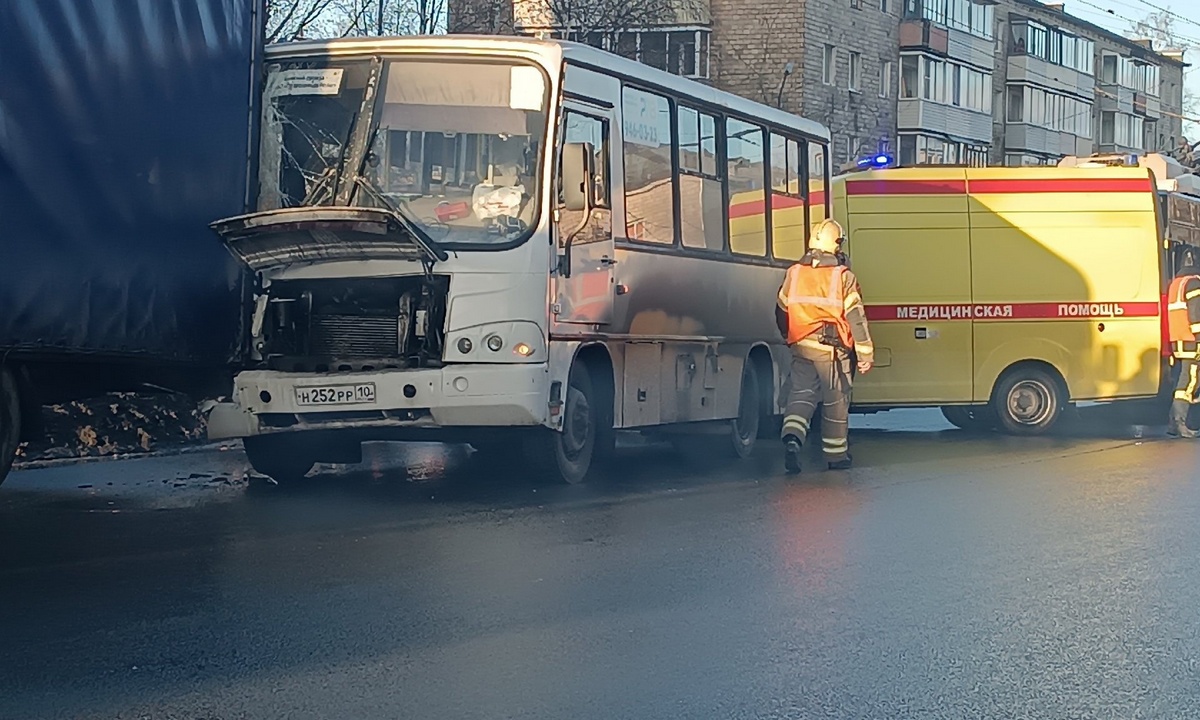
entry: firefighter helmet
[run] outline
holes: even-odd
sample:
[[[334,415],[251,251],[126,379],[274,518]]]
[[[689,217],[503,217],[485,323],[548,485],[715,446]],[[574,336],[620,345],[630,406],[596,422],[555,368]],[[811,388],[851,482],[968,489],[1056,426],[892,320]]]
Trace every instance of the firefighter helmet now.
[[[824,219],[814,229],[809,245],[813,249],[831,253],[837,253],[845,239],[843,228],[839,223],[831,219]]]

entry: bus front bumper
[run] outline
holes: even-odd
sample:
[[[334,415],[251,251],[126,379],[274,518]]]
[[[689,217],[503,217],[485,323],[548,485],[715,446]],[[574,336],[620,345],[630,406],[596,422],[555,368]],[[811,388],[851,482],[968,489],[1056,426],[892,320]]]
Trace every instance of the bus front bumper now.
[[[335,429],[404,427],[431,428],[534,426],[545,424],[549,415],[546,364],[498,365],[453,365],[437,369],[389,370],[335,375],[254,370],[240,373],[234,380],[233,401],[216,403],[208,413],[207,428],[209,440],[242,438],[271,433]]]

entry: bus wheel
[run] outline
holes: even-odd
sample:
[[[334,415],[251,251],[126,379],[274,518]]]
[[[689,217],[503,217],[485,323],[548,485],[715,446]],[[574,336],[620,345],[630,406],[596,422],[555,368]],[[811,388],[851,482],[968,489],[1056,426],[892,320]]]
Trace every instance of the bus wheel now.
[[[280,485],[296,483],[304,478],[316,462],[300,437],[264,435],[245,438],[243,442],[245,453],[252,468],[258,473],[266,476]]]
[[[746,458],[751,454],[756,442],[762,417],[762,407],[760,395],[758,374],[751,363],[746,363],[743,370],[740,395],[738,417],[731,422],[731,448],[736,458]]]
[[[4,481],[14,462],[21,436],[21,419],[20,400],[14,375],[6,368],[0,366],[0,484]]]
[[[995,415],[988,406],[942,406],[941,411],[945,419],[957,428],[970,432],[984,432],[994,429],[996,422]]]
[[[1050,372],[1038,367],[1026,366],[1016,368],[1005,374],[997,384],[992,396],[992,407],[1001,429],[1008,433],[1018,435],[1034,435],[1046,433],[1054,426],[1062,414],[1065,403],[1064,393],[1061,383]]]
[[[548,475],[566,484],[579,484],[589,476],[597,450],[600,423],[602,416],[587,364],[577,363],[571,367],[561,432],[541,432],[534,438],[530,453],[536,465]]]

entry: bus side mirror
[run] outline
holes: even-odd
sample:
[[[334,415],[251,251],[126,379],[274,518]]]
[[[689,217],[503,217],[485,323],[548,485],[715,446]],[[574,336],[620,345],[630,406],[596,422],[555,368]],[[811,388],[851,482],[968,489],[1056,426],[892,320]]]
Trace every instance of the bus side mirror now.
[[[561,177],[564,209],[575,212],[587,212],[594,206],[593,197],[594,187],[592,167],[592,149],[589,143],[568,143],[563,146],[561,166]]]

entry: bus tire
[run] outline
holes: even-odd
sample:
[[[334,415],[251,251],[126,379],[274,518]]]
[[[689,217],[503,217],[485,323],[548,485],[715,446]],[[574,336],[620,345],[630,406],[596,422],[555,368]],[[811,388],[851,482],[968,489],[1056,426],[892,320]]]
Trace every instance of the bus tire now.
[[[12,467],[21,439],[21,401],[15,377],[7,367],[0,367],[0,484],[4,481]]]
[[[756,444],[762,419],[762,405],[759,374],[753,364],[748,362],[744,365],[739,398],[738,415],[730,424],[731,450],[735,458],[742,459],[750,456]]]
[[[597,397],[587,363],[578,362],[571,367],[563,412],[563,426],[561,431],[543,431],[534,436],[527,451],[536,469],[553,480],[571,485],[582,483],[592,475],[600,439],[604,434],[600,429],[600,424],[607,415],[602,409],[603,398]]]
[[[941,407],[941,411],[945,419],[957,428],[969,432],[986,432],[995,428],[996,418],[990,406],[966,406],[956,405]]]
[[[284,436],[266,435],[245,438],[243,442],[244,450],[248,460],[255,472],[266,476],[279,485],[294,484],[302,480],[317,462],[300,436]]]
[[[1000,429],[1009,434],[1030,436],[1043,434],[1049,431],[1059,420],[1066,404],[1066,394],[1061,381],[1051,372],[1036,365],[1025,365],[1016,367],[1005,373],[997,383],[993,393],[991,405]]]

